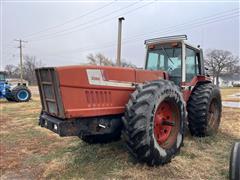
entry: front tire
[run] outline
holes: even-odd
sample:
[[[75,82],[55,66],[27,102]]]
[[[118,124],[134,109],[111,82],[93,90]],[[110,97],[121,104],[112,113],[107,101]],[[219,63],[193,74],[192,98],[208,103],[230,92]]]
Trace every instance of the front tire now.
[[[11,92],[11,90],[7,89],[6,88],[7,93],[6,91],[6,99],[10,102],[14,102],[15,100]]]
[[[185,104],[181,94],[177,86],[172,82],[164,80],[158,80],[139,86],[131,96],[126,108],[125,116],[123,118],[124,128],[123,126],[122,136],[129,150],[134,157],[139,160],[146,163],[151,166],[156,165],[162,165],[168,163],[179,151],[183,143],[184,133],[184,124],[186,115]]]
[[[15,100],[11,97],[6,97],[6,99],[10,102],[14,102]]]
[[[202,137],[208,136],[212,135],[216,133],[220,124],[221,113],[222,111],[221,98],[220,91],[216,86],[211,83],[207,83],[203,84],[200,84],[195,87],[189,99],[187,106],[188,114],[189,128],[190,132],[193,136]]]

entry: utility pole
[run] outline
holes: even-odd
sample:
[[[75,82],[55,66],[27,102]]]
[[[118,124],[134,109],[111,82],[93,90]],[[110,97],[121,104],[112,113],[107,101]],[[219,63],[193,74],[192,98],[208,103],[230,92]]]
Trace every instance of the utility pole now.
[[[117,50],[117,63],[116,61],[117,66],[121,66],[121,43],[122,29],[122,21],[125,20],[124,17],[120,17],[118,20],[118,35]]]
[[[20,74],[21,86],[23,83],[23,56],[22,51],[23,45],[21,44],[26,43],[28,42],[26,41],[24,41],[20,39],[17,39],[13,41],[18,41],[20,45],[19,46],[18,48],[20,49]]]

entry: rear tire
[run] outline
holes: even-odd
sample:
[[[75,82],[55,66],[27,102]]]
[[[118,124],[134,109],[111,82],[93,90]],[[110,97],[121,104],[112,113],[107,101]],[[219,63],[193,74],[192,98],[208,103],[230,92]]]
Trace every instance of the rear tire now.
[[[124,128],[123,126],[122,136],[131,154],[137,159],[151,166],[156,165],[162,165],[168,163],[179,151],[183,143],[184,133],[184,125],[186,114],[185,103],[177,86],[172,82],[164,80],[159,80],[157,81],[153,81],[138,87],[132,94],[126,107],[125,115],[123,119]],[[169,109],[159,108],[162,107],[175,108],[175,111],[169,113]],[[168,125],[162,123],[168,121],[170,124],[175,122],[175,125],[171,127]],[[167,115],[165,120],[165,115]],[[172,117],[172,119],[168,117]]]
[[[189,128],[190,132],[193,136],[202,137],[208,136],[212,135],[216,133],[220,124],[221,112],[222,112],[221,97],[219,89],[214,85],[211,83],[207,83],[203,84],[200,84],[195,87],[189,99],[187,106],[188,114]]]
[[[229,176],[230,180],[239,180],[240,178],[240,142],[235,142],[233,146],[231,152],[230,162],[229,167]]]
[[[22,85],[18,86],[14,88],[13,87],[12,94],[13,96],[15,101],[18,102],[26,102],[30,100],[31,98],[31,94],[30,90],[25,86]]]

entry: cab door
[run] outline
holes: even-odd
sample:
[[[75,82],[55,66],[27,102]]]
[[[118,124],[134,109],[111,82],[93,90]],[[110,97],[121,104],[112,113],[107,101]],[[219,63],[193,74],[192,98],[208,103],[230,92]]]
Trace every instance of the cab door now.
[[[185,74],[186,78],[185,82],[182,82],[182,90],[184,99],[186,102],[189,98],[191,94],[192,88],[193,88],[198,75],[201,75],[200,63],[200,53],[201,53],[199,49],[196,49],[190,46],[186,45],[185,54],[186,52],[185,61],[186,65],[185,66],[186,70]]]
[[[200,65],[199,67],[200,63],[199,61],[200,57],[200,51],[196,49],[189,47],[191,46],[186,46],[186,82],[191,82],[195,76],[200,75]]]

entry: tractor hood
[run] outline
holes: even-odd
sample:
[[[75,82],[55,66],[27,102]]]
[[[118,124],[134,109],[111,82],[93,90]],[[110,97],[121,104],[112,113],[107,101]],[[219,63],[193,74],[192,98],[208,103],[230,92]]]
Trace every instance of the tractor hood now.
[[[98,66],[65,66],[67,67],[45,68],[36,69],[36,71],[43,109],[44,111],[53,116],[70,119],[71,118],[88,117],[112,115],[124,113],[125,105],[128,102],[129,96],[136,88],[136,84],[159,79],[167,79],[168,75],[164,72],[156,71],[149,71],[138,69],[116,67]]]
[[[102,89],[103,88],[130,88],[134,87],[134,84],[138,83],[142,83],[146,81],[156,80],[159,79],[166,78],[166,73],[158,71],[151,71],[138,69],[128,68],[115,67],[101,66],[69,66],[65,67],[60,67],[56,68],[59,77],[60,85],[63,86],[77,87],[98,88]]]

